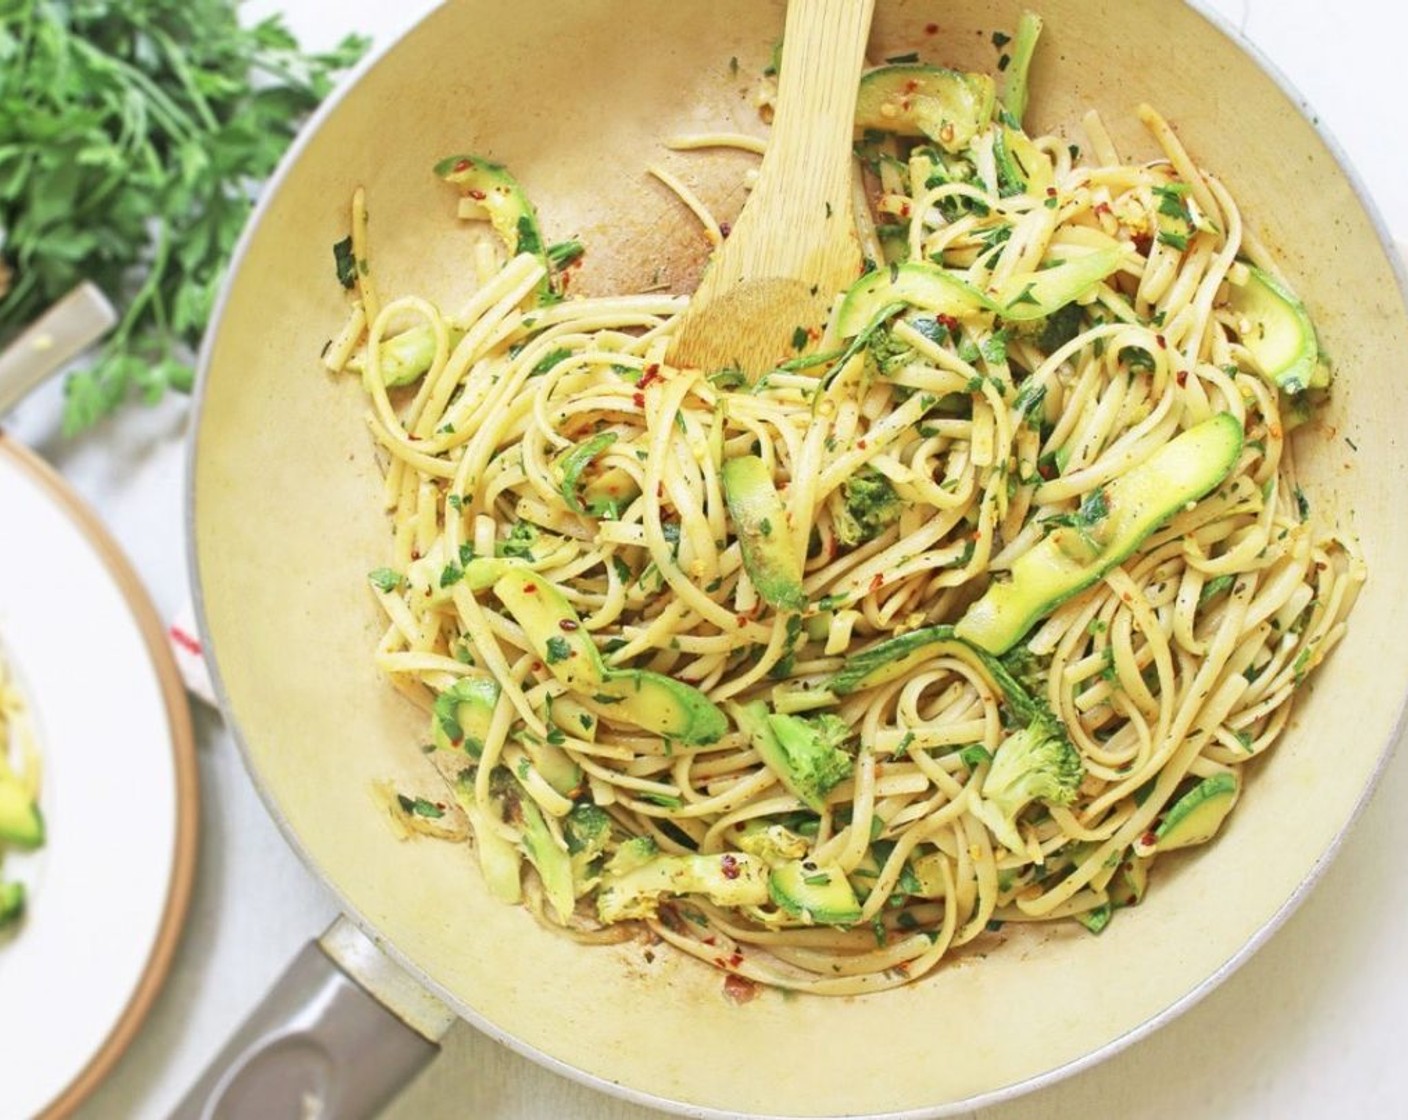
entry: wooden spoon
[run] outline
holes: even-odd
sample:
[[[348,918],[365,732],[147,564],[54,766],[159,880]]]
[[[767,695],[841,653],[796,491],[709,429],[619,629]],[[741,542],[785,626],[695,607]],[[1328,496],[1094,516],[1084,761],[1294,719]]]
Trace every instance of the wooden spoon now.
[[[857,92],[875,0],[790,0],[787,11],[777,105],[770,137],[755,186],[727,239],[715,253],[676,330],[668,357],[671,364],[712,370],[738,367],[752,379],[798,352],[799,330],[813,332],[822,325],[835,295],[856,280],[862,266],[852,211],[852,146]]]

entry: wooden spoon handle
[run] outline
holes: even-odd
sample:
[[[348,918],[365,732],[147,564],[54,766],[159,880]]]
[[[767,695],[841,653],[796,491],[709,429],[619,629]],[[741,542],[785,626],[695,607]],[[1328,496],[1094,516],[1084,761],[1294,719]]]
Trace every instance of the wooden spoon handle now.
[[[729,236],[715,254],[677,328],[668,357],[672,363],[708,369],[739,368],[752,378],[815,339],[834,296],[854,281],[862,267],[851,199],[851,170],[855,109],[874,0],[789,0],[776,114],[756,184]]]
[[[815,254],[833,247],[853,255],[852,275],[859,269],[859,251],[854,241],[851,208],[851,153],[857,92],[875,0],[791,0],[787,13],[776,113],[769,142],[753,192],[729,240],[741,250],[731,269],[733,280],[777,276],[809,278],[816,270]]]

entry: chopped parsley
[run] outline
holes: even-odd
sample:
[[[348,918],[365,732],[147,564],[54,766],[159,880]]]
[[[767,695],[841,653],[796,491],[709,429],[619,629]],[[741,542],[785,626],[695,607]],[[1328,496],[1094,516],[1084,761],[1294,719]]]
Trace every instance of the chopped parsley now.
[[[402,810],[407,813],[429,819],[440,819],[446,814],[443,807],[420,796],[413,798],[397,793],[397,801]]]
[[[372,585],[381,591],[388,592],[395,590],[403,585],[405,581],[401,574],[388,567],[381,567],[368,572],[368,578]]]

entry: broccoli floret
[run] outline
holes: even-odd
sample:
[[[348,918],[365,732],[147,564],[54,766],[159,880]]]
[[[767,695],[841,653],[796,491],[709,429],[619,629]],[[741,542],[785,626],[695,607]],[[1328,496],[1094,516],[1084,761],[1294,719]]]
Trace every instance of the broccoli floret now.
[[[611,819],[604,809],[591,802],[578,802],[563,820],[562,826],[577,894],[583,894],[595,879],[594,865],[605,850],[611,838]]]
[[[569,853],[576,855],[585,853],[589,859],[594,858],[603,851],[610,836],[611,819],[604,809],[591,802],[580,802],[574,806],[563,821],[563,831]]]
[[[780,824],[763,819],[756,819],[748,822],[739,829],[736,839],[740,850],[756,856],[771,865],[802,858],[809,850],[810,844],[806,838]]]
[[[1015,821],[1025,807],[1036,799],[1063,806],[1072,802],[1084,777],[1084,768],[1080,757],[1057,721],[1049,715],[1038,715],[1028,726],[1006,738],[998,747],[981,789],[981,796],[973,801],[973,811],[1008,850],[1019,851],[1024,845]]]
[[[857,545],[873,538],[899,517],[904,505],[887,478],[871,467],[864,467],[841,484],[841,507],[835,510],[833,517],[833,529],[839,542],[848,547]]]
[[[869,355],[882,375],[889,377],[899,368],[908,364],[916,359],[915,351],[909,344],[895,337],[891,331],[884,329],[877,329],[871,336],[867,345]]]
[[[826,713],[812,717],[770,713],[762,701],[744,706],[734,706],[732,710],[739,727],[749,734],[753,746],[763,760],[778,776],[787,789],[813,810],[821,812],[830,791],[852,775],[855,760],[844,746],[852,736],[850,726],[839,717]]]
[[[495,542],[495,556],[500,557],[518,558],[531,561],[533,557],[533,547],[540,537],[536,526],[526,521],[516,521],[507,538]]]
[[[642,835],[634,837],[621,843],[603,869],[606,875],[623,875],[648,862],[659,854],[659,847],[651,836]]]

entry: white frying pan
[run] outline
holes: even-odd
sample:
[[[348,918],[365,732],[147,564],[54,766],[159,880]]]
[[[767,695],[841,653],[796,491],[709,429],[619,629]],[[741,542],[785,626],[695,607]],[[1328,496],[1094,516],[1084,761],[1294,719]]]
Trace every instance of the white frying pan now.
[[[431,990],[451,1009],[528,1054],[602,1087],[660,1107],[745,1115],[947,1114],[1020,1091],[1109,1053],[1186,1007],[1252,951],[1287,914],[1343,836],[1393,743],[1408,689],[1408,531],[1402,485],[1408,474],[1408,317],[1390,253],[1348,176],[1284,90],[1196,10],[1167,0],[1049,0],[1034,79],[1033,114],[1039,126],[1072,125],[1086,106],[1099,107],[1124,151],[1152,154],[1132,115],[1141,99],[1162,110],[1200,161],[1224,178],[1309,305],[1340,374],[1329,415],[1300,438],[1309,500],[1351,510],[1372,572],[1345,641],[1317,673],[1279,747],[1256,768],[1245,798],[1216,844],[1161,867],[1156,890],[1099,938],[1063,929],[1016,931],[983,959],[969,957],[906,989],[848,1000],[765,995],[740,1007],[721,996],[721,975],[666,952],[576,946],[488,897],[467,848],[396,840],[367,797],[373,779],[420,774],[423,721],[370,666],[379,625],[364,574],[384,561],[386,529],[358,388],[322,374],[316,356],[344,314],[329,247],[345,234],[347,198],[358,183],[368,189],[375,262],[384,289],[448,295],[457,288],[464,247],[430,165],[446,152],[477,151],[508,162],[538,204],[550,240],[579,233],[590,247],[580,284],[591,291],[638,289],[656,278],[687,291],[705,251],[688,218],[642,174],[664,136],[703,127],[760,128],[741,86],[760,69],[783,21],[778,1],[519,0],[511,14],[487,0],[457,0],[438,10],[363,75],[303,139],[259,209],[208,341],[191,452],[192,548],[203,628],[226,711],[266,802],[291,841],[392,961],[371,984],[404,1010],[407,990]],[[962,68],[992,68],[991,31],[1015,25],[1017,3],[952,0],[941,5],[881,0],[872,56],[918,48]],[[293,1036],[334,1075],[344,1052],[317,1031],[305,1037],[283,1025],[280,1062],[267,1062],[253,1034],[231,1050],[254,1083],[262,1062],[296,1083]],[[740,205],[739,163],[694,159],[700,193],[723,214]],[[402,1076],[431,1051],[412,1040],[387,1068]],[[423,998],[409,1016],[429,1036],[445,1023]],[[331,956],[380,959],[343,930]],[[362,1085],[360,1101],[372,1109],[390,1090]],[[378,1070],[369,1050],[354,1048],[361,1073]]]

